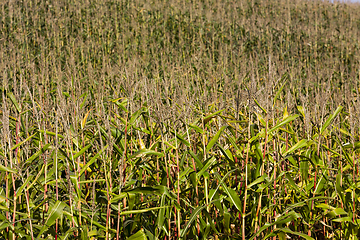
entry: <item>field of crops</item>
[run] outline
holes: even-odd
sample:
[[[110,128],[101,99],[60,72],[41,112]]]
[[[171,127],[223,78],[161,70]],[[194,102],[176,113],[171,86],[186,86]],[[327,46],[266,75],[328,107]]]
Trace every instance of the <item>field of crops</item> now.
[[[0,182],[0,239],[215,239],[360,239],[360,181],[359,176],[360,130],[360,5],[300,0],[208,0],[154,0],[75,0],[69,1],[15,0],[0,2]]]

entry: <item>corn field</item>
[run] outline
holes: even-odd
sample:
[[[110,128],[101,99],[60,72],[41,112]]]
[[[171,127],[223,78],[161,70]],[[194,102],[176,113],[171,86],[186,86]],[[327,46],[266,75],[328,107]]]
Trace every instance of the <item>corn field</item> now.
[[[360,134],[360,5],[347,3],[297,0],[182,1],[172,0],[146,1],[100,0],[45,1],[26,0],[0,2],[0,67],[1,71],[0,102],[0,239],[168,239],[360,239],[360,182],[359,178]]]

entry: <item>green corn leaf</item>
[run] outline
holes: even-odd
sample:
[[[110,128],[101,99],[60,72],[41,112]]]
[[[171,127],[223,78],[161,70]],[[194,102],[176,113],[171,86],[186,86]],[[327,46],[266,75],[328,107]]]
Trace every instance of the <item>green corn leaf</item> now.
[[[164,143],[172,149],[176,149],[176,147],[169,143],[170,142],[164,141],[162,142]],[[167,150],[168,150],[168,149],[167,148]]]
[[[138,151],[137,152],[130,156],[130,160],[131,159],[140,155],[154,155],[159,157],[163,157],[164,155],[163,153],[148,149],[142,149]]]
[[[282,86],[279,88],[274,97],[273,104],[273,108],[275,106],[277,99],[280,95],[283,89],[287,82],[287,80],[285,80]]]
[[[124,192],[131,193],[151,194],[162,195],[164,194],[169,195],[169,190],[166,186],[160,185],[152,187],[139,187],[132,189],[128,190],[124,190]]]
[[[298,117],[300,116],[296,114],[296,115],[289,116],[275,126],[268,131],[268,133],[272,133],[273,132],[284,125],[294,120]]]
[[[0,194],[0,203],[4,202],[4,200],[5,202],[7,198],[4,196]],[[2,206],[1,204],[0,207]]]
[[[123,111],[128,112],[127,108],[126,108],[128,104],[128,99],[125,98],[120,104],[119,101],[120,100],[123,98],[117,98],[119,99],[109,100],[114,103],[118,106],[118,107],[122,109]]]
[[[55,223],[56,219],[57,219],[63,214],[63,210],[66,205],[66,204],[60,201],[57,201],[51,208],[48,213],[48,216],[46,220],[37,237],[38,238],[51,226]]]
[[[122,155],[124,150],[124,145],[123,147],[122,142],[119,142],[119,146],[114,143],[113,146],[116,151],[121,155]]]
[[[151,135],[151,132],[147,129],[146,128],[133,126],[134,129],[147,134]]]
[[[11,152],[12,151],[19,147],[26,142],[36,135],[36,133],[32,135],[27,138],[21,142],[15,145],[11,148]]]
[[[237,150],[240,150],[239,146],[240,145],[236,143],[236,141],[235,137],[228,134],[226,133],[228,132],[224,132],[227,134],[227,139],[230,143],[232,147],[233,147]],[[230,129],[230,128],[231,127],[227,128]]]
[[[107,149],[108,145],[107,145],[102,149],[92,158],[83,166],[78,176],[78,177],[82,175],[89,167],[89,166],[93,164],[102,153],[104,151]]]
[[[317,208],[328,209],[326,210],[333,209],[335,208],[327,204],[323,203],[320,204],[316,205]]]
[[[26,191],[27,191],[36,183],[40,176],[43,172],[45,168],[45,165],[42,165],[42,167],[36,176],[34,180],[32,180],[30,185],[27,187]]]
[[[345,199],[344,192],[343,188],[342,188],[340,183],[342,175],[341,173],[338,173],[336,177],[335,188],[336,191],[338,195],[339,195],[341,200],[344,205],[345,203]]]
[[[351,217],[341,217],[343,218],[332,219],[332,221],[337,222],[353,222]]]
[[[305,114],[304,110],[302,106],[297,106],[297,108],[299,112],[300,114],[301,112],[302,117],[305,118]]]
[[[145,234],[143,229],[139,230],[138,232],[127,238],[127,240],[147,240],[147,238]]]
[[[211,119],[215,117],[220,113],[226,110],[224,109],[219,111],[218,111],[211,114],[205,117],[204,116],[203,123],[204,125],[208,123]]]
[[[258,101],[254,98],[254,101],[257,106],[263,111],[263,113],[267,114],[267,111],[260,105]]]
[[[257,163],[256,177],[260,175],[259,171],[263,162],[263,156],[261,147],[259,141],[253,141],[252,143],[255,147],[255,152],[257,161],[255,162]],[[251,134],[251,136],[255,136],[255,124],[251,124],[250,128]]]
[[[114,203],[117,202],[127,196],[128,195],[124,192],[121,192],[120,195],[117,195],[111,199],[110,203]],[[81,181],[80,183],[82,183]]]
[[[230,213],[226,212],[224,214],[224,220],[223,218],[224,224],[224,228],[225,232],[230,233],[230,217],[231,217]]]
[[[209,167],[215,163],[216,159],[214,156],[210,158],[203,167],[196,175],[197,175],[197,179],[198,179],[207,171]]]
[[[320,193],[323,188],[325,183],[326,183],[326,178],[325,180],[324,176],[321,176],[321,177],[316,186],[315,190],[315,194],[316,194]]]
[[[105,182],[105,179],[95,179],[93,180],[87,180],[77,182],[80,184],[88,183],[101,182]]]
[[[44,134],[45,132],[46,135],[58,137],[62,139],[64,138],[64,136],[60,134],[56,134],[55,132],[46,131],[42,130],[38,130],[39,132]]]
[[[206,152],[210,152],[209,151],[215,144],[218,140],[223,131],[229,126],[224,126],[220,128],[220,129],[210,141],[206,147]]]
[[[147,108],[145,107],[143,107],[141,108],[133,114],[132,115],[129,122],[129,125],[133,125],[135,122],[139,117],[139,116],[145,112],[147,112]]]
[[[129,209],[132,210],[135,204],[136,200],[136,194],[132,193],[127,193],[127,197]]]
[[[305,154],[305,156],[300,162],[300,171],[302,178],[306,180],[308,179],[309,169],[309,160],[307,160],[311,158],[311,150],[307,150]]]
[[[258,119],[263,126],[266,126],[266,122],[264,118],[257,112],[255,112],[256,115]]]
[[[9,228],[13,230],[13,225],[6,219],[7,220],[3,220],[0,224],[0,231],[1,231],[6,228],[11,227]]]
[[[186,140],[179,134],[176,134],[177,139],[185,145],[189,147],[190,147],[190,143]]]
[[[45,152],[51,145],[51,143],[49,143],[47,144],[40,149],[39,151],[34,154],[29,158],[26,161],[26,163],[30,163],[35,159]]]
[[[251,137],[249,141],[251,143],[257,140],[262,137],[265,137],[265,129],[261,129],[259,133],[255,136]]]
[[[185,167],[183,171],[182,170],[179,176],[180,183],[181,182],[186,182],[191,173],[195,171],[190,167]]]
[[[189,124],[188,126],[196,131],[201,134],[205,133],[204,132],[202,129],[194,124]]]
[[[8,92],[7,94],[11,101],[14,105],[18,113],[22,112],[21,111],[21,108],[17,101],[16,100],[14,94],[12,92]]]
[[[124,133],[124,132],[116,128],[111,128],[110,131],[111,131],[111,135],[116,139],[120,138]]]
[[[167,206],[162,206],[160,207],[156,207],[144,209],[134,210],[124,211],[119,214],[122,215],[126,215],[135,214],[142,213],[150,211],[157,210],[169,207]]]
[[[212,200],[216,194],[218,190],[228,176],[232,173],[238,170],[236,169],[234,169],[228,172],[221,178],[221,177],[218,172],[215,172],[214,174],[218,181],[218,184],[216,189],[211,189],[210,191],[209,198],[211,202]]]
[[[22,195],[22,192],[24,188],[28,185],[31,180],[33,180],[33,177],[29,177],[31,176],[27,177],[25,182],[23,183],[21,187],[16,190],[16,196],[17,198]]]
[[[64,233],[60,238],[61,240],[72,239],[70,238],[74,236],[74,232],[78,230],[78,228],[74,227],[72,227]]]
[[[278,220],[272,223],[265,223],[250,240],[254,239],[255,237],[268,228],[276,224],[284,224],[293,221],[294,219],[301,218],[301,214],[299,214],[293,211],[290,212],[278,218]],[[301,236],[305,238],[304,236],[300,235],[298,234],[300,233],[292,232],[293,231],[286,229],[288,228],[276,228],[275,231],[278,231],[290,233]],[[271,234],[266,235],[263,239],[267,239],[273,233],[269,233]],[[306,235],[308,240],[314,240],[314,239]]]
[[[260,227],[258,231],[257,230],[256,234],[255,234],[248,240],[252,240],[256,237],[262,232],[268,228],[274,225],[274,223],[266,223],[261,227]]]
[[[210,224],[207,220],[205,230],[203,231],[203,235],[204,239],[207,239],[208,234],[209,235],[211,228]]]
[[[81,95],[79,99],[83,97],[83,100],[81,104],[80,103],[80,107],[82,110],[86,102],[88,93],[85,93]]]
[[[236,191],[231,188],[228,188],[223,182],[222,185],[223,187],[225,192],[228,196],[231,201],[240,212],[241,210],[241,202],[239,197]]]
[[[300,208],[304,206],[308,203],[312,201],[312,200],[316,201],[314,200],[327,200],[332,199],[331,197],[327,197],[319,196],[320,197],[307,198],[306,200],[292,204],[284,210],[284,212],[289,211],[296,208]]]
[[[88,149],[93,145],[91,144],[86,145],[84,148],[83,148],[77,153],[73,156],[73,160],[77,159],[79,156],[80,156]]]
[[[320,134],[322,134],[324,131],[331,123],[341,111],[343,108],[342,106],[338,106],[338,107],[335,111],[327,120],[323,125],[320,130]]]
[[[157,240],[152,232],[145,228],[144,230],[146,235],[147,239],[152,240]]]
[[[13,173],[17,173],[18,172],[14,169],[12,169],[8,167],[6,167],[0,164],[0,171]]]
[[[215,178],[216,177],[223,188],[225,193],[227,194],[230,200],[239,211],[241,211],[241,202],[239,197],[235,190],[231,189],[233,188],[228,188],[224,182],[223,181],[224,177],[222,180],[218,174],[215,174]]]
[[[341,154],[332,149],[327,147],[325,144],[321,144],[322,147],[333,154],[340,157],[341,156],[343,156]]]
[[[299,188],[294,181],[292,175],[291,177],[289,173],[286,173],[286,177],[288,180],[293,189],[294,189],[298,192],[301,192]]]
[[[296,119],[296,118],[300,116],[297,113],[296,115],[288,116],[288,117],[284,119],[279,123],[268,131],[267,134],[269,134],[273,132],[281,127],[286,124]],[[261,137],[265,137],[265,131],[263,128],[258,134],[250,139],[250,142],[254,142],[255,141],[259,138]]]
[[[336,215],[348,215],[348,214],[344,209],[340,208],[335,208],[332,212]]]
[[[255,186],[255,185],[260,183],[264,181],[264,176],[260,176],[260,177],[253,181],[251,184],[247,185],[248,190],[249,189],[253,186]]]
[[[222,154],[226,157],[226,159],[230,160],[232,163],[234,160],[233,156],[230,150],[229,152],[229,149],[225,150],[221,145],[217,144],[217,146],[220,150]]]
[[[301,218],[302,218],[301,214],[296,213],[295,211],[292,211],[278,218],[278,220],[276,220],[274,224],[279,224],[277,225],[284,224],[288,223],[296,219]]]
[[[196,164],[195,168],[196,167],[198,169],[199,169],[203,168],[203,164],[201,162],[198,158],[196,154],[192,151],[190,149],[189,153],[193,158]]]
[[[183,238],[186,233],[188,229],[191,225],[194,220],[198,218],[197,217],[200,213],[206,206],[207,205],[202,205],[204,206],[200,206],[195,209],[190,216],[190,217],[184,229],[182,229],[180,234],[180,238]]]
[[[163,227],[165,219],[165,208],[161,208],[159,211],[158,216],[156,221],[158,229],[161,229]],[[161,207],[165,206],[166,195],[164,193],[161,198],[160,205]]]
[[[81,216],[87,220],[87,221],[93,225],[94,225],[104,230],[106,230],[106,227],[101,224],[97,221],[96,222],[93,218],[89,217],[85,214]],[[63,213],[69,217],[69,220],[71,220],[72,215],[69,213],[65,211]],[[112,232],[116,232],[116,230],[112,229],[108,229]]]
[[[315,239],[303,233],[293,231],[288,228],[276,228],[275,231],[278,232],[282,232],[291,234],[299,236],[307,240],[313,240]]]
[[[76,175],[72,175],[71,173],[70,177],[70,181],[71,180],[74,186],[78,186],[79,185],[78,181],[78,177]],[[77,187],[75,187],[75,192],[77,193],[79,200],[81,197],[81,193],[79,188]]]
[[[285,155],[285,156],[295,151],[300,148],[302,148],[308,144],[308,140],[304,139],[302,139],[302,140],[298,142],[285,152],[283,155]]]

